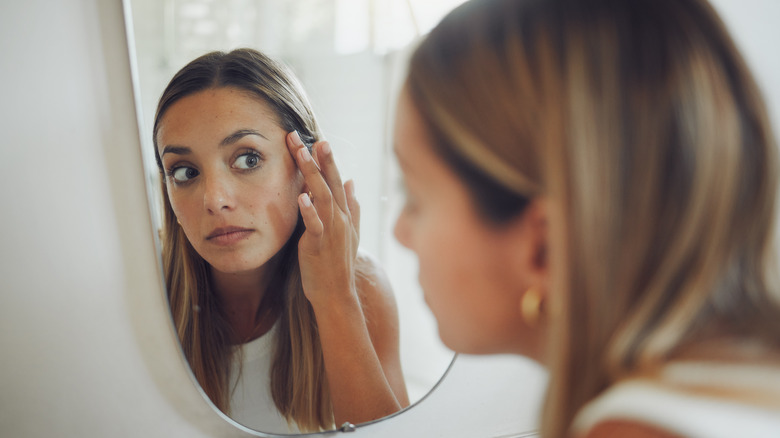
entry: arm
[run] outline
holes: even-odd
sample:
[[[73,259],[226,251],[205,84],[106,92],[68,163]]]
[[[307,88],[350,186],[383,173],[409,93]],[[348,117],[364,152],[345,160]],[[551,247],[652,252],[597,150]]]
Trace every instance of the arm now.
[[[380,300],[370,298],[363,304],[358,295],[358,284],[364,296],[374,298],[381,295],[369,291],[363,279],[358,279],[357,260],[359,209],[352,184],[343,185],[327,143],[319,141],[314,147],[315,163],[294,132],[288,135],[288,147],[304,177],[313,200],[305,193],[299,196],[299,204],[306,229],[299,242],[299,257],[303,289],[314,310],[319,333],[336,426],[346,422],[359,423],[377,419],[398,411],[405,399],[399,401],[393,388],[398,385],[400,365],[389,380],[385,373],[385,365],[389,371],[394,369],[393,365],[383,363],[379,358],[391,358],[387,345],[392,344],[392,329],[386,329],[392,318]],[[369,329],[363,307],[380,315],[373,330]],[[374,341],[380,348],[379,352],[375,347]]]
[[[378,263],[367,254],[358,253],[357,266],[356,284],[373,347],[376,352],[382,366],[385,375],[396,397],[402,408],[408,407],[409,403],[407,391],[401,367],[398,311],[392,289],[384,271]]]
[[[315,308],[336,423],[337,427],[345,422],[360,423],[384,417],[409,405],[408,397],[400,363],[397,309],[387,280],[372,260],[360,254],[357,259],[356,279],[356,291],[359,299],[346,307],[351,312],[348,316],[342,312]]]

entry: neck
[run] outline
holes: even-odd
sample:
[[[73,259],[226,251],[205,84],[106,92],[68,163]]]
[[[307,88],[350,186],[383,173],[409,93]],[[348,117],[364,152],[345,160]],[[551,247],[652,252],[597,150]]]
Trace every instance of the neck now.
[[[233,343],[238,344],[244,343],[263,335],[272,327],[276,316],[265,299],[277,264],[271,261],[255,270],[238,273],[228,273],[220,272],[212,268],[211,273],[213,288],[219,299],[224,315],[234,334]]]

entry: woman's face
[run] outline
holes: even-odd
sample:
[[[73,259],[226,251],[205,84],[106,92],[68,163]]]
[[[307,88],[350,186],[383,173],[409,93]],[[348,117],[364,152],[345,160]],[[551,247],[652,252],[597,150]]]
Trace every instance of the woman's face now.
[[[519,310],[519,296],[524,290],[514,250],[518,233],[515,226],[499,229],[486,224],[478,215],[464,186],[457,177],[433,151],[430,139],[422,123],[420,115],[404,90],[399,100],[395,130],[395,151],[402,171],[407,193],[406,204],[395,226],[395,234],[400,243],[415,252],[419,260],[419,279],[428,305],[437,319],[440,337],[448,347],[458,352],[473,354],[516,352],[528,353],[528,329],[523,325]]]
[[[303,177],[297,169],[286,147],[285,132],[281,127],[275,114],[264,101],[237,88],[223,87],[205,90],[182,98],[169,107],[161,120],[157,142],[166,177],[165,184],[172,208],[192,246],[217,271],[227,273],[244,273],[260,268],[283,247],[294,231],[298,218],[297,195],[303,190]]]

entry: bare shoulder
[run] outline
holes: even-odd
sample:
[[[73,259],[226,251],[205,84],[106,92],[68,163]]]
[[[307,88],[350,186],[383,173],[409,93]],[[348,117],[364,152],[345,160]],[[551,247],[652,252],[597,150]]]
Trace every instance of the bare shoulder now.
[[[607,420],[597,424],[586,433],[578,438],[621,438],[625,437],[640,438],[681,438],[681,437],[653,426],[628,420]]]
[[[356,266],[356,287],[368,330],[373,344],[377,349],[392,348],[397,348],[399,332],[398,310],[390,282],[384,270],[376,259],[368,253],[359,250]]]
[[[398,311],[393,291],[386,273],[377,260],[367,253],[359,251],[356,266],[356,285],[369,335],[388,382],[393,390],[395,397],[402,407],[408,406],[409,402],[400,359],[400,335]]]
[[[397,318],[397,309],[395,299],[391,285],[387,276],[384,270],[376,258],[369,254],[363,251],[359,251],[357,256],[356,269],[356,288],[367,319],[371,319],[385,315],[386,317]]]

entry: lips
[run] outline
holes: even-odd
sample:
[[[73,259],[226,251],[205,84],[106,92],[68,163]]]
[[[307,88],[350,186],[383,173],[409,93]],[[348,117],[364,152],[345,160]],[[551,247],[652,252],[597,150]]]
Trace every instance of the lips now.
[[[244,239],[250,235],[255,230],[239,227],[229,226],[227,227],[222,227],[214,229],[206,238],[207,241],[220,245],[231,245]]]

